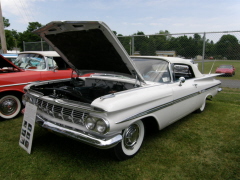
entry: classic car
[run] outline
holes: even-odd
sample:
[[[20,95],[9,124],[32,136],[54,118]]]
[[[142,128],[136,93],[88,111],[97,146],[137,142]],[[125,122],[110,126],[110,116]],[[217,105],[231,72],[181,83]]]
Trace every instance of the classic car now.
[[[209,74],[205,75],[201,74],[196,65],[182,58],[151,56],[129,56],[116,37],[105,23],[97,21],[53,21],[34,32],[39,35],[55,49],[74,71],[81,75],[88,71],[94,69],[96,73],[88,77],[82,77],[44,82],[27,85],[24,89],[26,93],[23,99],[27,106],[25,107],[37,107],[36,113],[32,113],[31,118],[35,118],[36,123],[48,130],[77,140],[100,149],[107,149],[112,148],[116,156],[120,160],[125,160],[134,156],[138,153],[143,142],[144,136],[147,128],[152,125],[160,130],[171,124],[192,112],[197,111],[202,112],[205,108],[206,100],[210,99],[220,91],[220,81],[215,79],[216,74]]]
[[[218,67],[217,68],[215,72],[218,73],[222,73],[223,76],[231,76],[235,75],[235,69],[233,65],[222,65]]]
[[[55,79],[59,79],[70,78],[72,73],[72,69],[63,60],[56,52],[51,51],[47,52],[42,51],[40,52],[24,52],[20,53],[17,59],[14,63],[18,64],[17,65],[0,55],[0,118],[4,119],[8,119],[15,118],[20,112],[23,107],[21,100],[24,93],[23,87],[31,82],[48,80]]]

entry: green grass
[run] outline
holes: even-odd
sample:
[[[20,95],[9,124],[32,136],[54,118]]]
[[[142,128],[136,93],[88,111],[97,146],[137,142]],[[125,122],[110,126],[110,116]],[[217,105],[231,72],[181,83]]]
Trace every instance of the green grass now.
[[[33,143],[32,154],[27,154],[18,144],[22,120],[22,116],[16,119],[0,122],[0,179],[31,179],[35,180],[58,179],[88,179],[122,179],[157,180],[162,179],[166,180],[171,179],[190,180],[194,179],[201,180],[233,180],[240,179],[240,89],[233,89],[225,88],[212,101],[208,101],[206,109],[202,114],[191,114],[161,131],[152,133],[147,135],[141,150],[137,156],[130,160],[119,162],[113,157],[111,150],[100,150],[67,138],[57,136],[46,131],[36,126]]]
[[[222,61],[218,61],[204,62],[204,73],[207,74],[211,71],[211,73],[215,73],[215,69],[216,70],[218,66],[223,65],[233,65],[236,69],[236,74],[232,77],[217,77],[220,79],[227,79],[240,80],[240,60],[224,60],[226,61],[220,60]],[[202,62],[198,61],[197,64],[198,62],[198,67],[201,72],[202,72]]]

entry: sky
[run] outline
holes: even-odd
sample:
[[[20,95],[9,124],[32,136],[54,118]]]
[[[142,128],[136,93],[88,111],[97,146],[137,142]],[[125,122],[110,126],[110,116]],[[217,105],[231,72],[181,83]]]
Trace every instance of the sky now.
[[[43,25],[44,25],[52,21],[76,20],[83,21],[103,21],[114,31],[125,36],[134,34],[140,31],[147,35],[154,34],[167,30],[171,33],[184,33],[207,32],[232,31],[240,30],[240,25],[239,21],[240,17],[240,0],[0,0],[3,16],[8,19],[11,25],[7,29],[13,29],[20,33],[27,29],[29,22],[38,22]]]

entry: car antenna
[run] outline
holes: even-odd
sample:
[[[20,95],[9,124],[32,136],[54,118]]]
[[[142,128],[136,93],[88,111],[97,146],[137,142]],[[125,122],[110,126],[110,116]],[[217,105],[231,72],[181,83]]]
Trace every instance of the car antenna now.
[[[211,74],[212,69],[216,60],[217,59],[215,59],[210,70],[209,74]]]

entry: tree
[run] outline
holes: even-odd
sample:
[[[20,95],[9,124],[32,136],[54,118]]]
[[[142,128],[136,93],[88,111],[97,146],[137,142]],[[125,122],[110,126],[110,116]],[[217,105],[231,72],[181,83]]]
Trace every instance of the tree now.
[[[220,39],[216,44],[215,49],[216,47],[216,52],[218,52],[218,56],[226,57],[228,59],[239,59],[240,57],[240,46],[238,42],[238,40],[235,36],[228,34],[227,35],[223,35]]]
[[[133,54],[132,53],[132,50],[131,47],[132,49],[131,44],[131,36],[127,37],[122,37],[123,35],[122,34],[118,34],[118,39],[121,43],[129,55]]]
[[[24,49],[23,46],[23,42],[34,42],[41,41],[41,39],[38,35],[34,34],[33,35],[33,31],[41,27],[43,27],[41,26],[43,25],[38,22],[29,22],[29,24],[26,31],[22,32],[24,33],[19,33],[19,38],[18,45],[22,51]],[[33,44],[31,48],[32,48],[33,51],[36,47],[34,46],[40,46],[36,44]]]
[[[13,50],[14,47],[16,47],[16,39],[14,38],[13,31],[9,30],[5,30],[6,43],[8,51],[9,50]]]
[[[4,28],[5,28],[10,26],[9,19],[7,19],[4,17],[3,16]]]
[[[141,55],[155,55],[156,53],[155,54],[155,49],[156,49],[154,45],[152,45],[151,40],[149,36],[145,36],[144,32],[140,31],[139,31],[133,35],[138,35],[140,36],[135,36],[134,39],[134,48],[135,46],[134,52],[139,51]]]

